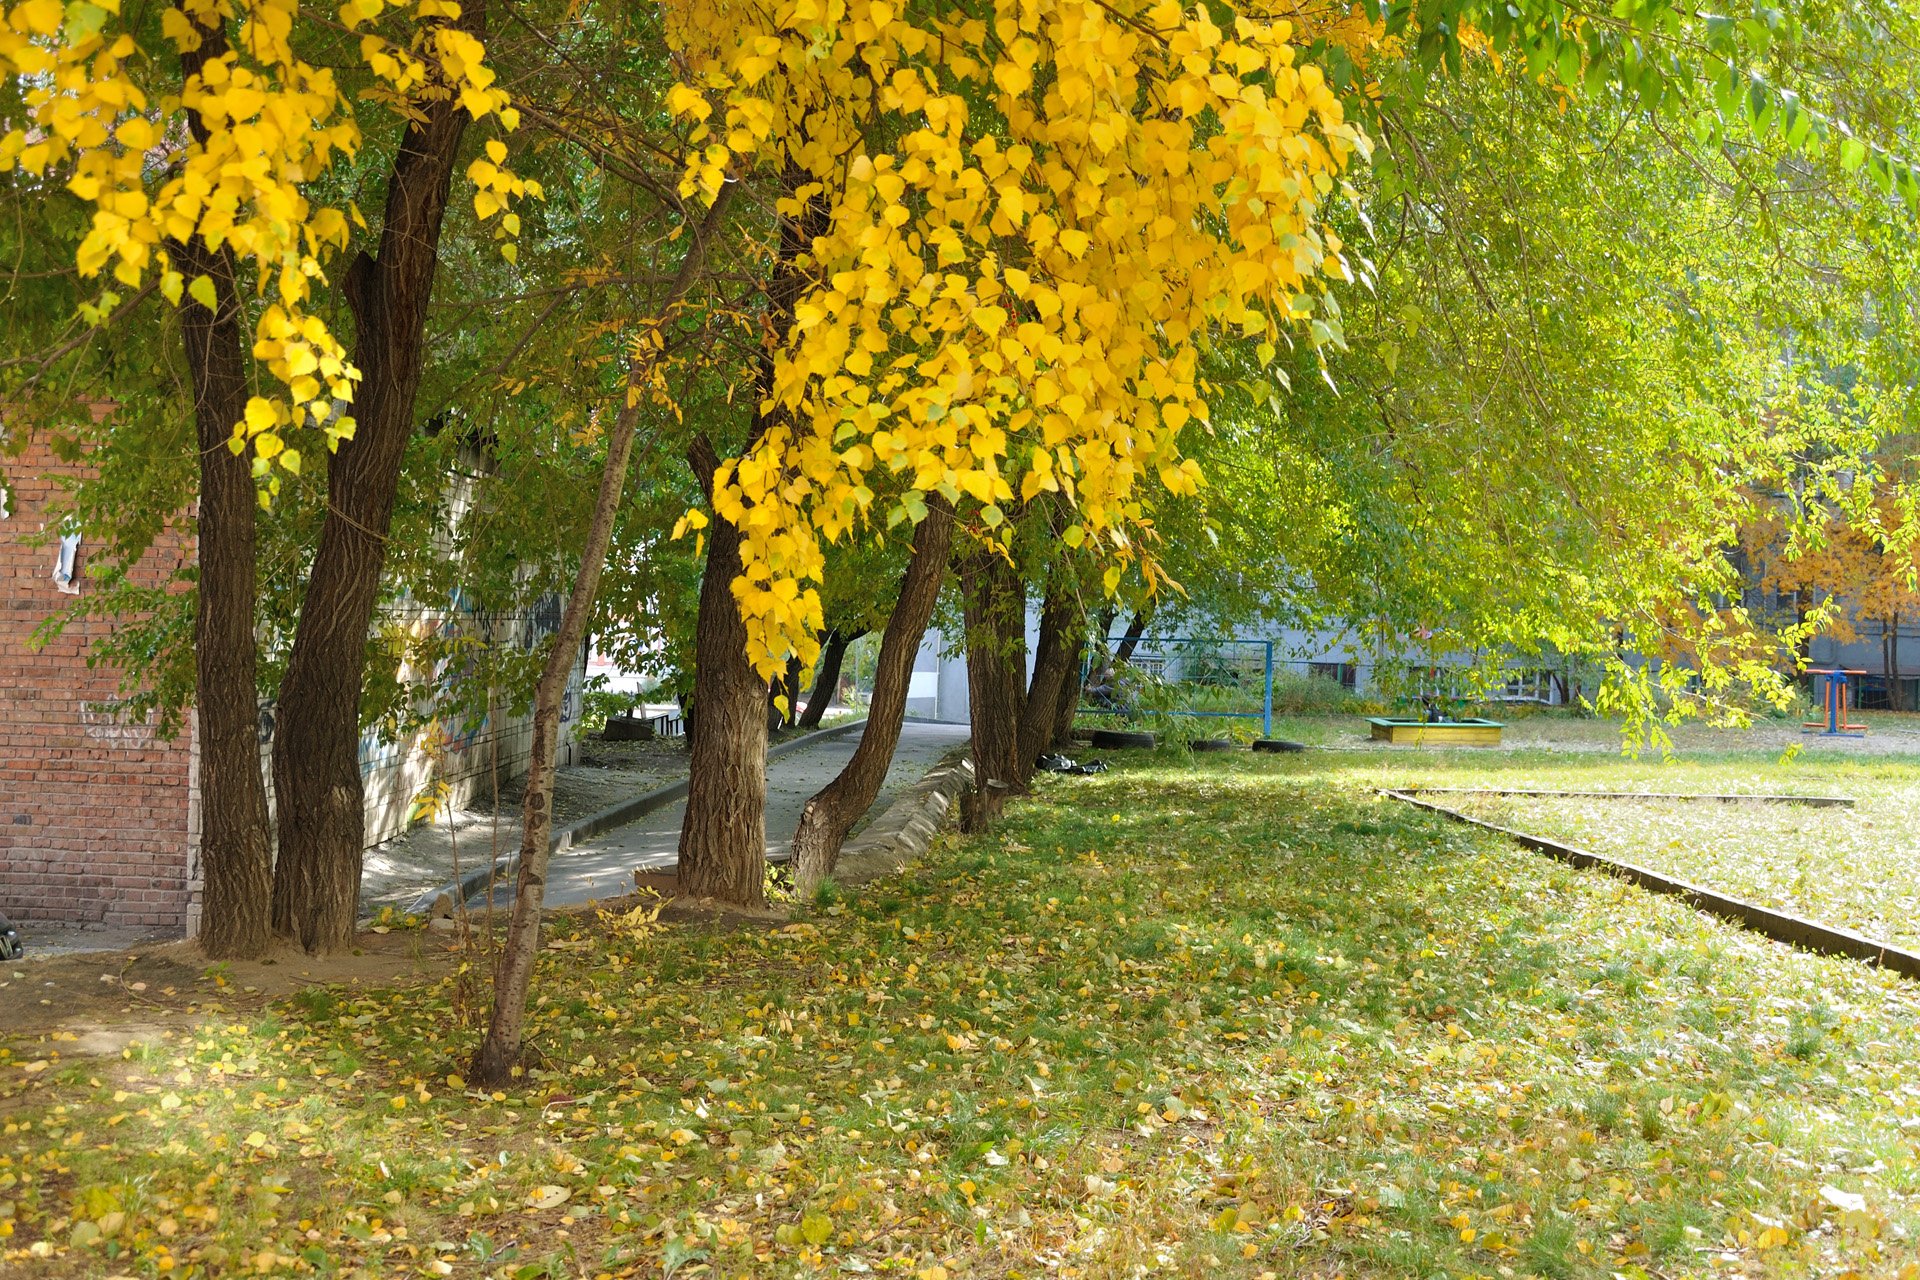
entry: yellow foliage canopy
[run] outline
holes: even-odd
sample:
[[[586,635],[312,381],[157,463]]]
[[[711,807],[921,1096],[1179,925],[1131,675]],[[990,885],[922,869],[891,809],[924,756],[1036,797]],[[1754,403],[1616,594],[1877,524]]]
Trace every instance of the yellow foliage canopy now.
[[[235,453],[253,443],[256,473],[271,477],[272,464],[297,472],[300,456],[282,433],[308,423],[322,431],[330,449],[352,435],[354,423],[337,409],[351,400],[358,376],[341,344],[309,303],[330,257],[345,245],[357,211],[313,204],[306,191],[338,161],[357,152],[362,136],[350,101],[330,69],[306,61],[295,48],[298,0],[184,0],[161,16],[163,50],[141,48],[114,0],[25,0],[0,14],[0,71],[19,80],[28,117],[0,138],[0,169],[59,176],[94,211],[75,263],[85,278],[106,274],[126,289],[154,283],[170,302],[214,307],[216,294],[208,276],[185,280],[167,247],[194,239],[252,265],[265,305],[256,321],[254,355],[284,389],[279,397],[254,396],[233,435]],[[476,119],[494,112],[509,131],[517,122],[475,36],[457,26],[462,9],[450,0],[348,0],[337,16],[349,32],[365,28],[358,50],[387,97],[405,106],[454,96]],[[492,164],[473,176],[489,215],[512,196],[539,192]],[[167,70],[231,27],[232,40],[216,40],[193,74],[169,79]],[[99,322],[122,300],[110,285],[87,315]]]
[[[887,485],[977,502],[984,525],[996,528],[1011,505],[1054,490],[1073,500],[1080,536],[1127,555],[1124,526],[1142,519],[1143,479],[1190,493],[1201,477],[1178,453],[1179,430],[1209,417],[1197,370],[1199,345],[1225,331],[1270,345],[1303,327],[1313,342],[1338,340],[1339,312],[1328,285],[1351,275],[1324,213],[1352,156],[1367,147],[1319,70],[1299,54],[1310,33],[1284,18],[1242,16],[1220,26],[1205,8],[1126,0],[1000,0],[981,18],[955,10],[943,17],[883,0],[783,0],[771,6],[681,0],[670,32],[694,73],[669,96],[695,144],[682,190],[711,199],[722,183],[754,170],[804,176],[781,210],[795,219],[811,204],[828,228],[799,263],[809,282],[775,362],[768,429],[749,454],[722,467],[713,506],[742,531],[744,574],[735,585],[755,662],[770,675],[791,651],[811,660],[823,544],[861,525]],[[1375,31],[1330,9],[1328,25],[1364,47]]]
[[[1860,619],[1893,626],[1920,613],[1920,543],[1916,541],[1910,501],[1903,499],[1894,479],[1878,477],[1869,500],[1850,509],[1829,509],[1808,540],[1791,538],[1779,512],[1767,512],[1743,530],[1744,549],[1760,570],[1762,587],[1775,593],[1800,592],[1811,606],[1818,600],[1832,603],[1822,614],[1822,631],[1844,644],[1858,639]]]

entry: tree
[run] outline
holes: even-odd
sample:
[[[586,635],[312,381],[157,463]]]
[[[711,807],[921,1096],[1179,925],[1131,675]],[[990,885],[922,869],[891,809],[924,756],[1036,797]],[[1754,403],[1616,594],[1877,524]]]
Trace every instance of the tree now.
[[[936,497],[915,529],[910,555],[881,641],[865,729],[852,756],[834,780],[807,801],[791,845],[798,889],[803,897],[831,873],[848,832],[874,802],[885,779],[902,728],[915,660],[947,574],[954,519],[944,500]]]
[[[259,765],[254,628],[256,494],[246,461],[226,446],[235,425],[243,419],[249,397],[234,256],[190,233],[168,243],[182,271],[211,284],[182,307],[181,326],[186,362],[193,378],[200,478],[198,570],[194,631],[201,761],[201,861],[204,883],[201,942],[209,957],[256,958],[270,948],[271,849],[266,792]],[[226,51],[225,31],[201,24],[199,46],[181,55],[182,72],[190,81]],[[191,134],[204,146],[210,136],[201,114],[189,113]]]
[[[351,240],[349,209],[312,202],[326,177],[358,154],[364,137],[347,91],[300,45],[335,41],[335,30],[299,24],[296,7],[267,0],[239,6],[237,14],[195,2],[121,17],[91,4],[71,15],[55,0],[35,0],[10,10],[0,34],[0,63],[20,89],[24,117],[0,141],[0,171],[65,172],[67,189],[92,206],[89,228],[74,257],[80,277],[113,279],[82,312],[95,324],[120,319],[151,290],[185,311],[182,328],[204,458],[199,527],[203,591],[196,637],[206,811],[207,941],[220,954],[257,954],[265,945],[259,879],[265,867],[266,807],[253,749],[253,500],[216,452],[245,457],[265,500],[302,471],[302,442],[311,437],[332,452],[355,435],[355,421],[340,411],[362,379],[314,302],[328,263]],[[510,129],[513,114],[459,5],[440,0],[393,8],[368,0],[341,14],[346,31],[360,29],[358,63],[401,119],[427,114],[446,122],[496,113]],[[250,307],[253,361],[281,388],[275,396],[253,393],[239,340],[245,268],[265,303]],[[297,911],[275,913],[310,946],[337,944],[351,926],[352,910],[321,934]],[[498,207],[525,186],[492,165],[483,196]],[[383,425],[393,380],[376,364],[375,421]],[[399,174],[410,170],[417,148],[402,144]],[[362,307],[362,338],[380,322]],[[363,634],[350,655],[357,672]],[[304,866],[297,850],[282,868]],[[357,697],[343,712],[353,722]]]
[[[357,426],[352,449],[332,452],[328,460],[327,505],[279,698],[273,767],[280,836],[273,897],[274,929],[311,951],[336,949],[350,942],[358,907],[364,831],[359,742],[365,653],[405,449],[414,429],[415,403],[426,354],[424,328],[437,262],[437,248],[469,108],[448,88],[417,95],[415,113],[395,149],[377,250],[358,254],[343,276],[342,292],[355,318],[354,364],[361,376],[353,400]],[[505,146],[495,141],[490,159],[475,162],[481,201],[490,201]],[[483,28],[485,0],[468,0],[458,19],[462,35]]]
[[[640,332],[633,340],[626,388],[607,438],[607,455],[577,575],[558,630],[550,643],[535,702],[533,747],[523,805],[523,837],[513,913],[496,970],[494,998],[488,1029],[474,1060],[473,1073],[481,1084],[497,1087],[510,1082],[520,1066],[526,1004],[539,943],[546,869],[550,852],[551,798],[561,699],[569,670],[592,609],[644,406],[651,401],[670,402],[660,358],[666,347],[664,325],[703,272],[707,249],[724,221],[732,193],[723,190],[706,210],[703,221],[695,226],[684,257],[661,302],[662,322]]]
[[[1005,523],[1014,498],[1066,490],[1077,504],[1061,535],[1072,544],[1103,538],[1139,514],[1137,481],[1153,474],[1178,490],[1194,485],[1173,444],[1180,426],[1206,409],[1195,381],[1196,339],[1222,324],[1276,340],[1283,328],[1330,340],[1339,318],[1324,281],[1342,270],[1339,244],[1322,233],[1323,208],[1358,140],[1317,68],[1299,65],[1294,24],[1241,18],[1231,31],[1169,6],[1147,11],[1006,8],[990,22],[859,3],[842,20],[804,6],[775,13],[725,6],[677,10],[673,32],[693,75],[672,98],[700,151],[683,187],[711,196],[731,162],[783,175],[787,220],[807,215],[818,227],[779,253],[796,285],[773,311],[762,424],[739,455],[714,467],[709,573],[725,573],[750,662],[765,687],[795,654],[810,665],[818,648],[821,547],[864,524],[889,476],[906,483],[888,509],[918,523],[931,493],[976,512],[988,532]],[[757,826],[690,799],[682,850],[682,881],[757,898]],[[740,779],[759,769],[754,731],[715,724],[722,702],[697,692],[694,748],[727,746],[705,771]],[[738,537],[739,567],[715,557]],[[733,660],[701,646],[702,667]]]
[[[1746,69],[1773,48],[1782,19],[1739,25],[1657,2],[1596,25],[1551,3],[1378,6],[1378,27],[1348,12],[1214,15],[1170,5],[996,7],[978,14],[924,15],[856,2],[680,12],[676,36],[692,72],[674,104],[707,148],[688,172],[687,190],[710,190],[735,155],[813,180],[792,198],[826,203],[829,228],[799,264],[813,282],[779,348],[771,402],[790,414],[717,470],[712,505],[741,535],[738,596],[755,665],[771,681],[793,655],[812,659],[819,546],[860,523],[876,501],[875,475],[913,474],[896,510],[926,491],[977,504],[990,528],[1005,520],[1017,478],[1021,501],[1058,488],[1076,504],[1064,536],[1126,562],[1139,553],[1121,532],[1141,515],[1140,478],[1158,475],[1175,494],[1192,492],[1199,472],[1178,457],[1180,428],[1209,417],[1193,362],[1199,339],[1237,329],[1265,362],[1296,328],[1317,356],[1340,343],[1340,314],[1325,279],[1354,276],[1355,261],[1325,222],[1348,156],[1363,145],[1321,69],[1329,66],[1369,119],[1419,97],[1426,74],[1476,48],[1521,55],[1530,76],[1556,76],[1569,90],[1624,86],[1647,113],[1695,119],[1716,140],[1736,125],[1805,154],[1832,153],[1888,190],[1920,194],[1911,169]],[[1380,94],[1363,88],[1391,39],[1418,50]]]
[[[1800,529],[1779,505],[1770,504],[1744,531],[1743,542],[1757,570],[1762,593],[1795,593],[1813,603],[1814,625],[1841,644],[1859,640],[1863,621],[1877,624],[1881,639],[1882,667],[1892,710],[1908,710],[1900,674],[1898,641],[1901,622],[1920,614],[1920,549],[1915,545],[1912,507],[1891,475],[1868,476],[1862,496],[1848,495],[1843,503],[1823,504],[1811,528]]]
[[[1911,252],[1878,229],[1900,206],[1856,191],[1834,153],[1814,164],[1775,139],[1700,142],[1604,92],[1570,101],[1482,51],[1413,100],[1388,98],[1379,113],[1388,124],[1344,233],[1373,286],[1347,303],[1344,349],[1261,362],[1242,344],[1216,343],[1204,368],[1216,391],[1209,431],[1182,437],[1209,481],[1197,497],[1157,501],[1152,512],[1161,566],[1185,591],[1160,593],[1154,606],[1172,629],[1209,631],[1253,622],[1354,624],[1353,639],[1389,662],[1424,628],[1445,653],[1498,665],[1514,654],[1553,654],[1558,661],[1617,662],[1623,630],[1633,652],[1674,662],[1616,666],[1615,688],[1667,681],[1673,705],[1732,711],[1713,688],[1690,690],[1695,677],[1777,688],[1782,638],[1714,607],[1741,585],[1725,550],[1750,509],[1750,485],[1780,486],[1812,457],[1829,478],[1898,419],[1891,394],[1818,382],[1809,369],[1895,367],[1911,322]],[[1817,266],[1801,287],[1778,287],[1783,261]],[[1683,631],[1693,638],[1683,654],[1668,642]],[[1146,594],[1128,578],[1126,599]]]

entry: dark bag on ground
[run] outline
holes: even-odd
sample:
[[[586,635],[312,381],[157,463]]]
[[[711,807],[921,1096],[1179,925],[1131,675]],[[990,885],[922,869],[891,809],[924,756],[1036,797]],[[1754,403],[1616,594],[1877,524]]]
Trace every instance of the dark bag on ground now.
[[[1037,758],[1036,766],[1040,771],[1073,775],[1092,775],[1107,772],[1106,762],[1097,759],[1079,763],[1062,754],[1048,753]]]

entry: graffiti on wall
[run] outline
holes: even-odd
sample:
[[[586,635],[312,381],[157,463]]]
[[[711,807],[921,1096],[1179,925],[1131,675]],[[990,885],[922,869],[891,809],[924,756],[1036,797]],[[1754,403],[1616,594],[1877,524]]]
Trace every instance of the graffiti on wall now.
[[[149,746],[154,740],[154,730],[150,717],[140,721],[125,721],[113,708],[90,706],[82,707],[80,717],[83,728],[89,739],[112,747],[135,748]]]

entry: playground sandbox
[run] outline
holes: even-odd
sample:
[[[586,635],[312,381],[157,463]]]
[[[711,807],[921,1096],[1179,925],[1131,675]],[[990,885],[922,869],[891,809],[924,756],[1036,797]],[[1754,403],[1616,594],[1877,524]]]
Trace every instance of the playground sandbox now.
[[[1435,746],[1487,746],[1500,744],[1504,722],[1477,718],[1431,722],[1413,718],[1369,717],[1370,739],[1396,745]]]

